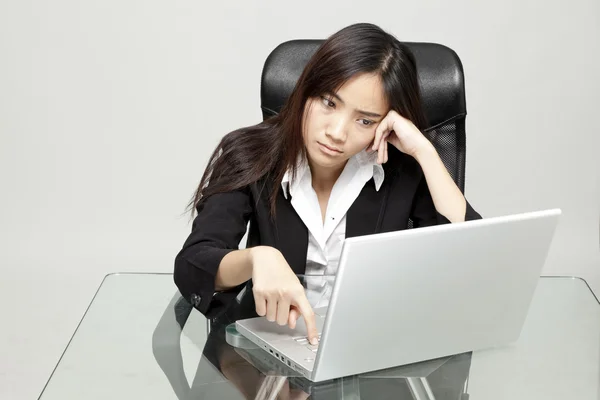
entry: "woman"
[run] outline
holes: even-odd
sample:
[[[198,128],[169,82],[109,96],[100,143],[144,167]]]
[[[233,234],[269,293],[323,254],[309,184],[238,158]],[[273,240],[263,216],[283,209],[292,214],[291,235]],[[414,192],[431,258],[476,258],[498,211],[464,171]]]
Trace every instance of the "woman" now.
[[[278,115],[258,125],[237,130],[226,135],[214,151],[190,207],[198,211],[191,232],[175,262],[174,279],[183,296],[208,317],[215,315],[228,305],[246,283],[251,281],[256,313],[280,324],[293,327],[301,314],[306,321],[309,338],[314,345],[317,336],[312,307],[296,274],[320,274],[335,275],[343,241],[347,237],[406,229],[410,218],[416,227],[481,218],[469,205],[447,171],[430,141],[420,132],[428,126],[422,107],[414,57],[406,47],[389,34],[372,24],[355,24],[340,30],[325,41],[307,64],[286,104]],[[250,225],[247,249],[238,250],[238,244],[245,233],[248,221]]]

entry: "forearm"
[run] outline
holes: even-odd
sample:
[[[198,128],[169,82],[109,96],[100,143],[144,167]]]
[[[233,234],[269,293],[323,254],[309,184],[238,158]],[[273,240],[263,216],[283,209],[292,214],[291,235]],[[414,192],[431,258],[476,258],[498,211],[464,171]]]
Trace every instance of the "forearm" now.
[[[246,249],[231,251],[220,262],[215,279],[215,289],[219,291],[226,290],[237,286],[251,279],[252,275],[252,254],[253,248]]]
[[[452,222],[463,222],[465,219],[466,205],[466,201],[462,193],[450,175],[433,146],[429,146],[418,153],[415,157],[419,163],[424,173],[429,191],[430,191],[436,210]]]

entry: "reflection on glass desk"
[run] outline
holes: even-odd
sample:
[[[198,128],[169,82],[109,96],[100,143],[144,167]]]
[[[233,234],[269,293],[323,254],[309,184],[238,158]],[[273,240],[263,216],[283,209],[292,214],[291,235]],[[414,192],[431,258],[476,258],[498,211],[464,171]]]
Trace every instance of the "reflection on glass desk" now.
[[[211,329],[208,334],[206,318],[180,297],[169,274],[114,274],[105,278],[42,393],[40,399],[279,399],[376,399],[383,398],[406,399],[562,399],[600,399],[600,304],[585,282],[576,278],[549,277],[541,278],[520,338],[516,343],[498,348],[453,356],[319,383],[310,382],[261,350],[244,345],[232,347],[226,340],[226,328],[238,316],[226,314],[210,322]]]

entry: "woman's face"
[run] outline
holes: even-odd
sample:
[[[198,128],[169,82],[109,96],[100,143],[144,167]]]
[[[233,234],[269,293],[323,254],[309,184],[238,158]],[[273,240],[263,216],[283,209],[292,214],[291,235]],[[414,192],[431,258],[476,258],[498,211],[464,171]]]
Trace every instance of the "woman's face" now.
[[[379,76],[372,74],[360,74],[353,77],[348,81],[335,93],[327,93],[321,97],[309,99],[305,106],[305,117],[303,127],[303,136],[310,164],[314,167],[331,168],[342,168],[348,159],[365,149],[373,141],[375,134],[375,129],[388,112],[388,105]]]

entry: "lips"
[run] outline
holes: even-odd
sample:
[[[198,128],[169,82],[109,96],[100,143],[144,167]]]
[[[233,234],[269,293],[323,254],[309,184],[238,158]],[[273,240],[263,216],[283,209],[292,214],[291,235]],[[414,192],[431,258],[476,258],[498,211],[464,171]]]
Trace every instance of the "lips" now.
[[[320,142],[317,142],[318,144],[322,146],[328,150],[332,152],[341,153],[342,153],[342,151],[335,147],[329,146]]]

